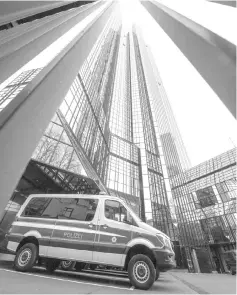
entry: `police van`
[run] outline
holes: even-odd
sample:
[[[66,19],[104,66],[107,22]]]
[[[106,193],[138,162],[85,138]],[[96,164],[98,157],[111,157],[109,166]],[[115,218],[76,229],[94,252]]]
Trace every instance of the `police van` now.
[[[169,237],[160,231],[141,221],[125,202],[118,198],[105,195],[44,195],[39,194],[29,196],[22,206],[6,236],[8,242],[7,246],[8,250],[16,254],[14,262],[15,269],[19,271],[28,271],[41,260],[45,261],[46,269],[51,272],[55,270],[62,261],[76,261],[76,269],[80,270],[82,264],[106,265],[121,268],[127,272],[131,283],[134,287],[146,290],[150,288],[158,277],[161,270],[165,271],[175,267],[175,257]]]

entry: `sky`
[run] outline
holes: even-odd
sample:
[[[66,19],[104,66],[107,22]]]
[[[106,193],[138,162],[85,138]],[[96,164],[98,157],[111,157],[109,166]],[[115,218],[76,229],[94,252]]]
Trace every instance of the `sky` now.
[[[205,161],[222,153],[236,146],[237,144],[237,125],[235,120],[218,97],[196,70],[140,3],[138,0],[120,0],[122,19],[125,31],[129,29],[132,23],[136,23],[141,28],[145,42],[150,48],[153,54],[178,125],[185,146],[190,159],[193,166]],[[154,0],[160,2],[190,18],[232,42],[237,45],[237,35],[234,31],[237,25],[233,25],[237,20],[234,7],[225,6],[203,0]],[[89,23],[100,11],[96,11],[55,42],[33,60],[22,68],[0,86],[0,90],[19,74],[24,70],[41,67],[51,60],[53,54],[58,51],[63,47]]]
[[[179,49],[160,27],[140,3],[135,0],[130,0],[126,2],[122,0],[123,22],[128,27],[134,21],[142,30],[144,39],[146,43],[150,48],[153,54],[171,105],[185,146],[190,159],[193,166],[205,161],[237,146],[237,126],[236,121],[219,98]],[[236,21],[235,9],[231,7],[208,2],[203,0],[156,0],[179,12],[227,39],[237,45],[237,35],[233,25]]]

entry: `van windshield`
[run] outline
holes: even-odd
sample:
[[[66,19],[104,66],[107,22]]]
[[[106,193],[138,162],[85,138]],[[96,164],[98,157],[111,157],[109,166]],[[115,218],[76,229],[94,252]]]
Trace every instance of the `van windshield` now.
[[[135,221],[139,222],[143,222],[136,214],[136,212],[135,214],[131,208],[131,211],[130,212]]]
[[[127,208],[129,211],[129,212],[134,220],[138,222],[142,222],[142,221],[133,210],[126,202]]]

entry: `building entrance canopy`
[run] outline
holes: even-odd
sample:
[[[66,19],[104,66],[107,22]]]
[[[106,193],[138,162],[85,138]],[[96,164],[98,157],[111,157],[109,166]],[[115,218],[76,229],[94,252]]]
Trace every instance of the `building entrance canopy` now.
[[[61,169],[55,167],[35,160],[31,159],[15,190],[4,211],[3,214],[0,218],[0,250],[4,250],[5,246],[6,246],[5,235],[6,232],[11,225],[17,213],[27,197],[31,194],[37,194],[44,193],[46,194],[59,193],[92,194],[99,194],[100,190],[95,182],[91,179],[82,175],[80,175]]]
[[[70,193],[93,194],[97,194],[101,191],[95,181],[89,178],[82,175],[79,175],[63,169],[60,169],[51,165],[38,161],[31,159],[16,189],[22,193],[22,194],[27,195],[34,193]]]

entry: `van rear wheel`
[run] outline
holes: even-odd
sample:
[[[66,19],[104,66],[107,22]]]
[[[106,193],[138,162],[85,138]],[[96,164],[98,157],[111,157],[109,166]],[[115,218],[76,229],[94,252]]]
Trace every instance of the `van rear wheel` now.
[[[151,260],[148,256],[142,254],[138,254],[133,256],[129,262],[128,267],[128,276],[132,285],[136,288],[144,290],[146,290],[150,289],[154,282],[156,277],[156,271],[154,266]]]
[[[75,265],[75,261],[66,260],[62,260],[64,261],[61,261],[60,266],[62,270],[69,271],[73,269]]]
[[[81,271],[86,265],[87,264],[82,262],[78,262],[75,264],[75,268],[77,271]]]
[[[33,243],[26,243],[17,251],[14,262],[14,268],[18,271],[25,272],[31,270],[35,264],[38,258],[38,246]]]
[[[45,264],[46,270],[49,273],[53,273],[58,267],[60,263],[60,261],[55,259],[47,259]]]
[[[95,264],[90,264],[90,268],[91,270],[95,270],[97,267],[97,265]]]

